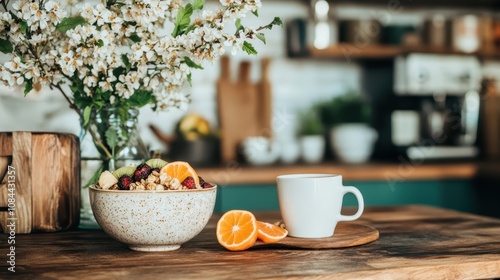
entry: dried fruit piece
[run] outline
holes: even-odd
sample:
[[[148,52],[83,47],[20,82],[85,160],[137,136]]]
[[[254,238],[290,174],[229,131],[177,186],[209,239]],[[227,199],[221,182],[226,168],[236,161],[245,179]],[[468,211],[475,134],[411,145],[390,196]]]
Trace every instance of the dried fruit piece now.
[[[279,226],[268,223],[257,221],[258,231],[258,239],[264,242],[265,243],[273,243],[281,240],[287,236],[288,232],[287,230]]]
[[[152,168],[148,165],[143,163],[143,164],[138,165],[134,172],[132,179],[136,182],[147,179],[150,174],[151,174],[152,170]]]
[[[243,210],[232,210],[225,213],[218,221],[216,231],[217,239],[220,244],[227,249],[233,251],[239,251],[247,249],[254,245],[258,236],[258,232],[257,221],[254,215],[250,212]]]
[[[201,188],[205,189],[208,188],[212,188],[213,186],[213,185],[207,182],[203,182],[203,184],[201,184]]]
[[[128,166],[124,166],[114,171],[113,174],[117,179],[124,175],[133,176],[135,169],[136,171],[137,166],[135,165],[130,165]]]
[[[201,184],[202,186],[204,182],[205,184],[205,180],[200,176],[198,176],[200,186]]]
[[[129,190],[130,188],[130,184],[133,182],[131,177],[127,175],[123,175],[118,179],[118,183],[117,183],[120,190]]]
[[[166,165],[161,169],[160,173],[164,173],[168,175],[172,178],[176,178],[179,182],[183,182],[186,178],[190,176],[194,178],[195,182],[195,185],[200,185],[199,183],[199,179],[194,169],[186,162],[181,161],[177,161],[175,162],[171,162]]]
[[[164,160],[157,158],[153,159],[151,159],[145,162],[145,164],[149,165],[152,169],[158,168],[160,169],[165,166],[168,162]]]
[[[189,189],[194,189],[196,188],[196,184],[194,178],[190,176],[185,179],[185,180],[181,182],[181,185],[184,186]]]
[[[102,173],[101,174],[99,178],[98,183],[101,188],[105,190],[109,189],[115,184],[119,181],[117,179],[109,170],[108,172],[107,170]]]

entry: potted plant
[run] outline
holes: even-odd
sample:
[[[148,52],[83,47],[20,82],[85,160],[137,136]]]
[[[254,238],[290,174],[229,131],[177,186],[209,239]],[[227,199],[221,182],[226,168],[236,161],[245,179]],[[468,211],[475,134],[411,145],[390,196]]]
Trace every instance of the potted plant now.
[[[352,90],[345,94],[318,105],[321,119],[326,126],[330,127],[329,132],[330,142],[334,155],[344,162],[349,163],[362,163],[367,161],[372,153],[374,144],[378,136],[376,131],[369,125],[371,114],[370,104],[358,94]]]
[[[323,159],[325,147],[325,139],[323,135],[323,125],[319,116],[318,112],[314,110],[309,110],[301,115],[300,121],[299,136],[300,134],[299,141],[302,153],[302,159],[307,163],[319,163]]]

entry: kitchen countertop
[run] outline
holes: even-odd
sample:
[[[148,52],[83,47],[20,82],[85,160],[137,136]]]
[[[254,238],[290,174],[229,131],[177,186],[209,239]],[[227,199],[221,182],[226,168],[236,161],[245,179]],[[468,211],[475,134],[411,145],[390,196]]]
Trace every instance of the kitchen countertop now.
[[[26,279],[232,279],[264,278],[269,279],[356,279],[360,278],[379,279],[435,279],[494,278],[500,276],[500,220],[436,208],[415,205],[395,207],[368,207],[360,220],[355,222],[372,225],[380,231],[380,238],[374,242],[356,247],[323,250],[291,249],[280,247],[256,248],[240,252],[229,252],[217,243],[215,235],[215,226],[219,216],[215,214],[205,229],[196,237],[177,250],[170,252],[144,253],[131,251],[124,245],[112,239],[100,230],[82,230],[54,233],[16,235],[16,275],[7,271],[6,255],[9,251],[7,242],[0,242],[0,251],[4,257],[0,275],[15,276]],[[279,212],[255,213],[258,219],[266,221],[275,221],[279,219]],[[0,237],[3,241],[7,236],[3,233]]]
[[[476,176],[480,167],[487,163],[475,162],[426,163],[414,164],[408,162],[398,163],[379,163],[375,162],[371,163],[356,165],[341,164],[336,162],[329,162],[316,165],[284,165],[252,166],[244,165],[234,162],[221,167],[216,167],[196,168],[198,174],[208,181],[216,183],[222,186],[228,185],[249,184],[274,184],[277,176],[282,174],[299,173],[327,173],[342,174],[344,181],[382,181],[390,180],[394,181],[425,180],[462,179],[471,179]]]

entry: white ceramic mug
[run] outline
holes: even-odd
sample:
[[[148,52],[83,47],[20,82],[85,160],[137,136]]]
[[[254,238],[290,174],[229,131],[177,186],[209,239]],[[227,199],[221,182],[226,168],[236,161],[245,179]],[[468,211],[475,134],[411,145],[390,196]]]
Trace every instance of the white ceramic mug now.
[[[277,176],[278,196],[280,209],[283,220],[290,236],[304,238],[323,238],[333,236],[336,225],[340,221],[350,221],[358,219],[364,211],[364,200],[359,190],[355,187],[342,185],[342,176],[334,174],[291,174]],[[351,193],[356,196],[358,203],[358,210],[355,215],[350,216],[342,215],[341,211],[343,198],[346,193]]]

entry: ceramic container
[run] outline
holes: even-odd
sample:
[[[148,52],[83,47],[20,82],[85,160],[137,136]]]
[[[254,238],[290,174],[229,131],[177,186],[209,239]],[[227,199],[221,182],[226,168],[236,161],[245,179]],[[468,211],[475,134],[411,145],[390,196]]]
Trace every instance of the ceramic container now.
[[[377,131],[365,124],[345,124],[336,126],[331,131],[331,143],[335,154],[342,162],[354,164],[364,163],[369,159],[373,151],[374,144],[378,137]]]
[[[281,148],[277,142],[272,140],[265,137],[247,137],[242,143],[241,147],[241,151],[244,157],[247,162],[253,165],[268,165],[273,163],[277,161],[280,156]]]
[[[133,191],[111,190],[100,190],[91,185],[89,189],[90,201],[95,218],[102,229],[113,238],[128,245],[130,249],[138,251],[169,251],[178,249],[184,243],[190,240],[200,233],[209,221],[215,206],[217,186],[207,189],[198,190]]]
[[[304,162],[308,163],[313,164],[321,162],[324,156],[325,146],[325,139],[323,135],[310,135],[308,136],[303,136],[300,138],[300,142],[302,158]]]

